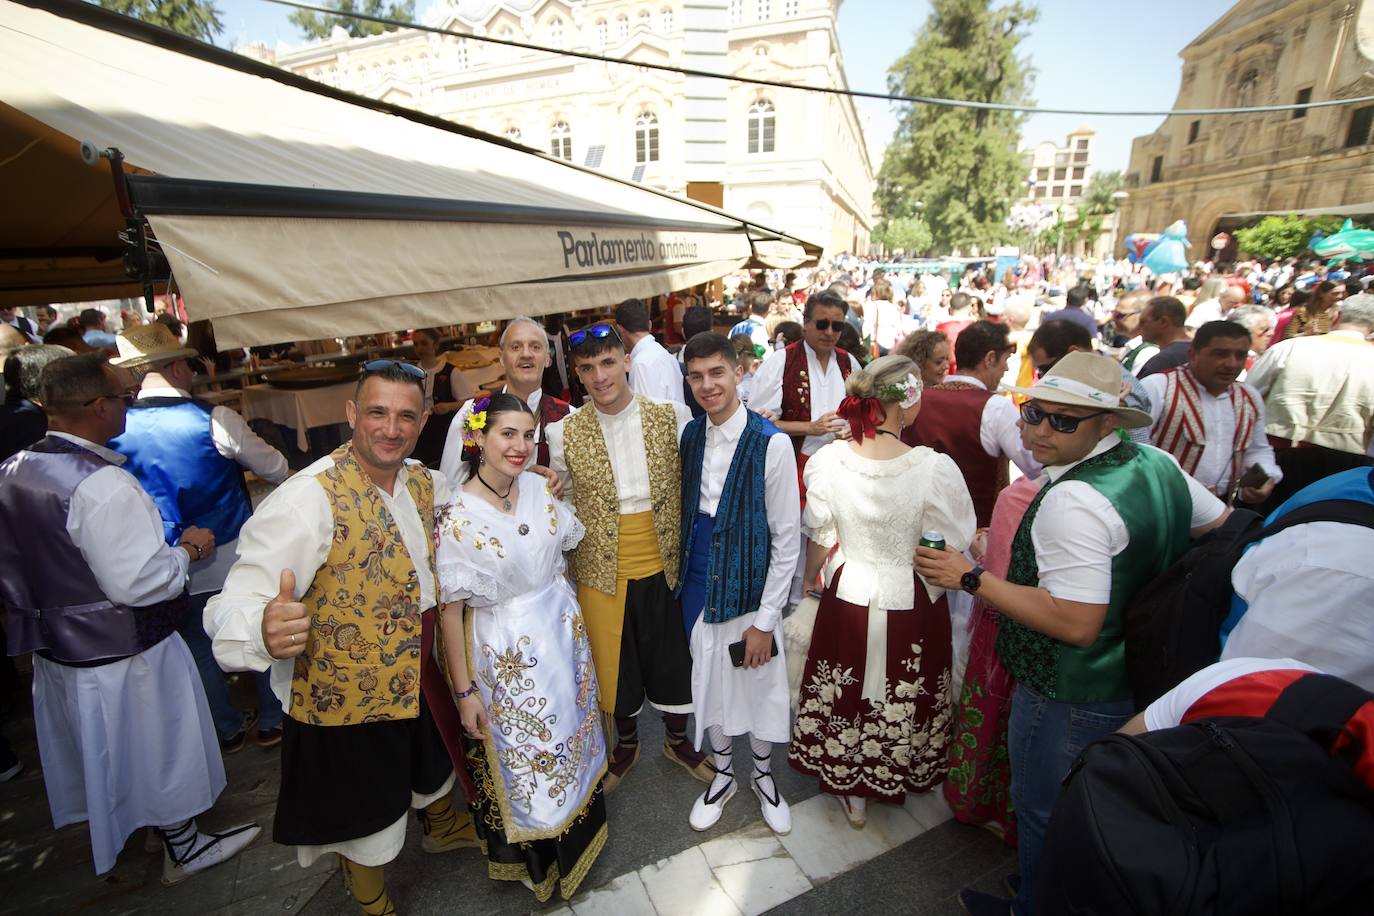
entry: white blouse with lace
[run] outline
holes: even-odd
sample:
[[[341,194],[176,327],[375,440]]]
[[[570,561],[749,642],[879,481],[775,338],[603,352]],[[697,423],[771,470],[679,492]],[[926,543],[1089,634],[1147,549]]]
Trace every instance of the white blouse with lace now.
[[[917,447],[893,459],[877,460],[859,456],[848,442],[835,442],[818,451],[807,464],[804,473],[807,501],[802,525],[811,541],[826,547],[841,545],[831,565],[845,567],[835,596],[848,603],[892,610],[914,607],[913,553],[924,530],[942,533],[948,548],[963,552],[973,540],[976,524],[973,505],[961,473],[951,458],[926,447]],[[932,602],[943,590],[926,586]]]
[[[436,567],[441,603],[463,601],[477,608],[503,603],[546,587],[554,576],[563,576],[566,566],[563,553],[576,547],[586,531],[569,506],[553,497],[543,476],[524,472],[516,479],[519,490],[514,514],[504,514],[484,500],[455,489],[450,502],[440,510],[437,535]]]

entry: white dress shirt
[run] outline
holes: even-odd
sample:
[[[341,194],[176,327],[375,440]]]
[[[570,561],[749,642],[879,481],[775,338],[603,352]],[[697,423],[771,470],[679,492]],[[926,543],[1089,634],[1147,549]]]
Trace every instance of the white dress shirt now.
[[[800,496],[794,455],[789,437],[780,432],[770,437],[765,458],[765,504],[770,534],[769,562],[758,613],[752,625],[768,633],[775,628],[787,603],[800,549]],[[716,517],[721,494],[741,437],[746,427],[748,411],[741,405],[720,427],[707,418],[705,444],[699,501],[696,511]],[[694,510],[684,505],[684,513]]]
[[[448,429],[439,469],[452,488],[457,488],[466,482],[470,476],[467,463],[463,459],[463,427],[472,410],[476,399],[468,399],[459,409]],[[543,395],[542,389],[535,389],[525,401],[536,416],[535,444],[542,442],[542,435],[538,421]],[[509,393],[508,388],[503,386],[502,393]],[[570,407],[570,413],[576,412],[577,407]]]
[[[826,413],[835,411],[845,396],[845,381],[841,374],[837,357],[833,352],[826,368],[822,369],[815,351],[803,340],[807,364],[807,372],[811,387],[810,395],[811,415],[809,419],[814,421]],[[770,356],[757,367],[751,394],[751,409],[781,415],[783,397],[783,378],[786,361],[785,355]],[[808,436],[804,439],[801,450],[804,455],[810,456],[835,439],[832,433],[819,436]]]
[[[591,405],[600,426],[618,493],[620,515],[651,511],[652,507],[647,459],[645,451],[641,413],[638,401],[633,399],[619,414],[610,415]],[[551,466],[564,483],[564,500],[571,503],[574,485],[567,467],[564,451],[564,419],[547,427]],[[680,402],[672,400],[672,404],[677,420],[678,435],[692,418],[690,409]]]
[[[1231,579],[1234,590],[1249,606],[1228,637],[1220,658],[1225,659],[1241,657],[1295,658],[1374,691],[1374,563],[1374,529],[1336,522],[1310,522],[1278,533],[1253,545],[1236,564]]]
[[[683,378],[677,359],[650,335],[645,335],[635,345],[630,352],[629,385],[634,392],[657,400],[684,403]]]
[[[216,450],[221,456],[234,461],[271,484],[280,484],[290,473],[287,461],[283,454],[254,433],[242,416],[229,407],[217,405],[211,410],[210,423],[211,438]],[[190,569],[190,593],[196,595],[219,591],[235,560],[237,540],[217,544],[212,556],[192,563]],[[145,387],[140,390],[140,398],[191,398],[191,394],[179,388]]]
[[[1214,298],[1203,302],[1197,303],[1189,314],[1184,326],[1195,330],[1205,323],[1223,319],[1220,300]]]
[[[1254,658],[1236,657],[1217,662],[1193,674],[1148,706],[1143,713],[1147,730],[1153,731],[1175,727],[1182,723],[1192,706],[1216,689],[1238,678],[1261,672],[1289,670],[1316,672],[1316,668],[1292,658]]]
[[[984,405],[980,422],[980,443],[988,456],[997,457],[1004,455],[1014,462],[1026,477],[1033,479],[1039,476],[1043,468],[1022,442],[1019,426],[1020,413],[1010,398],[995,394]],[[950,375],[944,380],[948,383],[959,382],[968,384],[987,391],[983,382],[976,378],[964,375]]]
[[[66,432],[52,431],[48,434],[67,440],[111,462],[85,478],[72,493],[65,529],[88,565],[103,594],[112,602],[136,608],[175,598],[184,591],[190,559],[186,550],[166,545],[162,519],[152,499],[129,472],[119,466],[127,459],[110,449]]]
[[[281,570],[292,569],[296,579],[295,601],[300,599],[326,561],[334,538],[334,520],[328,497],[315,476],[334,466],[332,457],[326,456],[294,475],[267,497],[240,532],[237,558],[220,593],[207,603],[204,626],[212,639],[215,658],[226,671],[271,669],[272,688],[284,705],[288,706],[294,659],[276,661],[266,650],[261,631],[265,606],[278,594]],[[419,604],[424,610],[436,605],[436,589],[428,557],[428,545],[433,533],[425,528],[405,482],[411,469],[423,466],[409,460],[397,474],[392,494],[376,487],[383,503],[394,519],[402,541],[413,562],[420,588]],[[450,490],[442,474],[434,473],[434,506],[447,504]]]
[[[1203,451],[1193,475],[1197,481],[1213,492],[1224,497],[1229,496],[1232,447],[1236,431],[1236,414],[1229,395],[1215,396],[1199,385],[1198,390],[1205,441]],[[1242,462],[1242,473],[1256,463],[1277,483],[1283,476],[1265,432],[1263,399],[1258,392],[1241,382],[1234,382],[1250,392],[1259,408],[1259,414],[1249,441],[1245,444]],[[1162,373],[1157,373],[1139,381],[1149,396],[1151,414],[1157,424],[1164,411],[1166,381]]]
[[[1115,507],[1100,493],[1085,481],[1071,480],[1054,486],[1045,496],[1034,520],[1031,533],[1039,572],[1039,585],[1056,598],[1092,604],[1106,604],[1110,601],[1112,560],[1129,545],[1129,532]],[[1224,512],[1225,506],[1216,496],[1180,469],[1188,488],[1192,503],[1190,528],[1197,528],[1212,522]],[[1103,438],[1085,458],[1070,464],[1046,467],[1045,472],[1052,483],[1082,462],[1123,443],[1113,434]],[[1174,457],[1158,449],[1176,465]]]

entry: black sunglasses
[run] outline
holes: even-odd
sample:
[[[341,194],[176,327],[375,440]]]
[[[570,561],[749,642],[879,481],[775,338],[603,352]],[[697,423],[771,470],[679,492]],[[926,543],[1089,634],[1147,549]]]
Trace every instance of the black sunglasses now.
[[[1042,422],[1048,419],[1051,429],[1061,433],[1071,434],[1076,432],[1080,423],[1086,420],[1112,413],[1108,410],[1100,411],[1081,417],[1052,413],[1047,412],[1029,402],[1021,406],[1020,415],[1023,422],[1029,426],[1037,426]]]
[[[845,319],[815,319],[812,323],[817,330],[823,331],[827,331],[833,328],[837,332],[841,330],[846,322]]]
[[[128,392],[122,392],[117,394],[106,394],[98,396],[83,403],[81,407],[88,407],[100,401],[108,399],[120,400],[125,404],[126,408],[133,405],[137,397],[136,393]]]
[[[364,373],[373,373],[385,371],[397,366],[406,374],[417,380],[425,380],[426,374],[423,369],[413,364],[393,359],[374,359],[363,364]]]
[[[582,345],[589,339],[597,340],[609,338],[614,338],[618,344],[622,342],[618,333],[611,324],[602,322],[594,324],[573,332],[569,336],[569,343],[571,348],[576,348]]]

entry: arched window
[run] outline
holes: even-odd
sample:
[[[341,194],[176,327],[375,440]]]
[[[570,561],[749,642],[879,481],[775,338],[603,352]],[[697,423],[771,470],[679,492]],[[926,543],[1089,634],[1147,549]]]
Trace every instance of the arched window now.
[[[609,37],[609,28],[605,19],[598,19],[595,24],[597,43],[599,47],[606,47]]]
[[[775,152],[775,112],[773,104],[768,99],[759,99],[749,108],[748,119],[747,152],[751,154]]]
[[[522,138],[522,132],[517,126],[509,126],[504,132],[503,136],[508,140],[515,142],[521,142]]]
[[[771,17],[771,0],[756,0],[756,12],[758,21],[768,21]]]
[[[563,120],[554,123],[550,130],[550,151],[552,155],[570,161],[572,160],[572,147],[571,130],[569,124]]]
[[[673,12],[672,8],[664,6],[660,11],[659,16],[659,32],[663,35],[668,35],[672,33],[674,22]]]
[[[630,28],[629,19],[623,12],[616,17],[616,36],[618,41],[624,41],[628,39]]]
[[[555,15],[549,22],[548,30],[550,46],[560,48],[563,46],[564,30],[564,24],[562,18]]]
[[[646,110],[637,117],[635,123],[635,162],[639,164],[659,161],[659,131],[658,120],[654,112]]]
[[[646,9],[642,9],[637,13],[636,24],[638,30],[646,32],[651,31],[651,13]]]

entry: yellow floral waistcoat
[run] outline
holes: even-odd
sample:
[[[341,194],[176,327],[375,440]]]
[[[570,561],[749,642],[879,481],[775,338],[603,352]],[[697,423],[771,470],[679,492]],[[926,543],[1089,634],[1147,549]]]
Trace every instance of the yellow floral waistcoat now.
[[[334,533],[329,553],[301,600],[312,618],[306,651],[295,660],[289,713],[293,719],[311,725],[338,726],[417,717],[419,709],[421,625],[420,587],[416,571],[389,510],[353,454],[350,444],[333,452],[334,466],[316,475],[333,511]],[[426,533],[434,530],[434,483],[427,468],[410,464],[405,483]],[[434,540],[427,537],[428,569],[434,569]]]
[[[572,555],[570,567],[574,578],[578,583],[608,594],[616,593],[619,511],[619,497],[602,431],[594,409],[589,406],[564,420],[564,461],[572,477],[574,508],[587,533]],[[676,415],[672,406],[636,396],[640,408],[655,527],[664,572],[669,588],[676,588],[679,567],[680,511],[680,469]]]

